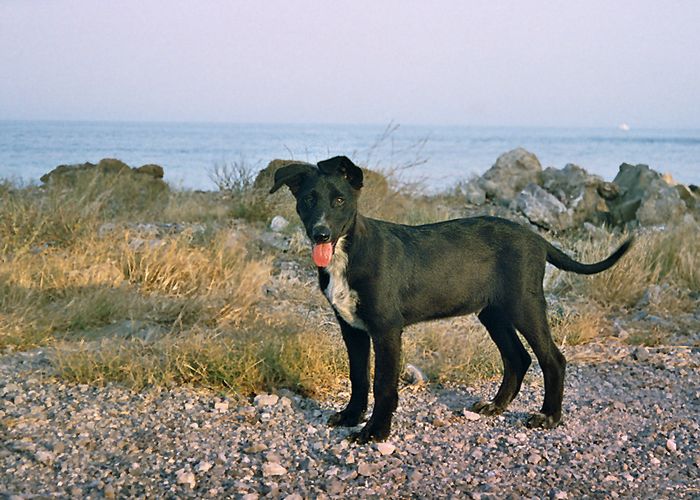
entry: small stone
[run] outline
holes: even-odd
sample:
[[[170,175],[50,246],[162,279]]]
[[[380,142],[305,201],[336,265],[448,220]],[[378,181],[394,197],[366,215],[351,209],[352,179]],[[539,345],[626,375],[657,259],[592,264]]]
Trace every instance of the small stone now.
[[[476,448],[472,451],[471,456],[471,457],[477,460],[481,459],[483,456],[483,452],[481,449],[477,448]]]
[[[377,444],[377,448],[378,450],[382,456],[386,456],[390,455],[396,450],[396,446],[390,443],[384,442]]]
[[[244,452],[249,454],[262,452],[268,449],[267,445],[263,443],[255,443],[250,446],[244,449]]]
[[[643,346],[640,346],[635,349],[633,354],[636,360],[641,361],[643,362],[648,360],[650,356],[650,354],[647,348]]]
[[[287,474],[287,469],[282,466],[278,463],[272,462],[267,463],[263,464],[263,476],[267,477],[272,476],[279,476]]]
[[[432,422],[433,426],[438,427],[443,427],[447,425],[449,423],[444,419],[439,417],[435,417]]]
[[[220,413],[224,413],[228,411],[229,407],[229,403],[226,401],[218,401],[214,403],[214,410]]]
[[[540,455],[536,453],[532,453],[528,458],[528,462],[531,464],[536,465],[540,463],[541,457]]]
[[[279,399],[279,396],[272,394],[259,394],[254,399],[254,403],[257,408],[262,408],[268,406],[272,406],[276,405]]]
[[[213,466],[214,465],[210,462],[206,461],[200,461],[195,468],[195,471],[201,473],[205,473],[209,471]]]
[[[360,462],[358,465],[357,471],[359,475],[367,477],[372,475],[374,472],[374,467],[370,464],[366,462]]]
[[[341,495],[345,490],[345,484],[341,481],[337,479],[333,479],[326,485],[326,492],[330,495]]]
[[[104,487],[103,492],[104,497],[108,499],[113,499],[116,497],[116,493],[114,487],[110,484],[109,484]]]
[[[650,463],[655,466],[657,466],[661,464],[661,461],[656,457],[651,457],[650,459]]]
[[[289,225],[289,221],[287,221],[283,216],[277,215],[273,217],[270,226],[271,230],[275,232],[279,232],[285,229]]]
[[[481,415],[475,412],[470,411],[465,409],[462,413],[465,418],[470,421],[476,421],[481,419]]]
[[[259,495],[256,493],[248,493],[242,496],[242,500],[257,500],[259,499]]]
[[[42,463],[45,464],[49,464],[53,461],[54,457],[53,453],[50,452],[45,450],[41,450],[36,452],[35,457],[37,461]]]
[[[184,469],[176,472],[176,480],[177,484],[181,484],[187,486],[191,489],[195,489],[196,483],[195,476],[193,472],[185,471]]]
[[[666,448],[670,453],[674,453],[677,451],[677,447],[676,443],[674,439],[668,439],[666,442]]]
[[[603,480],[605,482],[615,482],[617,481],[617,477],[611,474],[605,476]]]
[[[564,491],[556,490],[552,490],[550,493],[550,499],[555,500],[567,500],[568,498],[568,493]]]

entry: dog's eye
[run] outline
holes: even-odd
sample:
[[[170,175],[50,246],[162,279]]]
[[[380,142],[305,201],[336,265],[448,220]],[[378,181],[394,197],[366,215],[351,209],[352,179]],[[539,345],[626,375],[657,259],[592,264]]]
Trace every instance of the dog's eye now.
[[[334,200],[334,206],[339,207],[343,205],[345,201],[345,199],[341,197],[336,197]]]

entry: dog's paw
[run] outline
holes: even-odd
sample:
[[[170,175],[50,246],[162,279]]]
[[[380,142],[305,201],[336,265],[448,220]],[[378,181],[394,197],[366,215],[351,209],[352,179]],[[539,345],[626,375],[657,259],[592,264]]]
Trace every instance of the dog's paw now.
[[[365,412],[353,412],[346,409],[333,414],[329,417],[327,422],[329,426],[352,427],[359,425],[364,418]]]
[[[497,405],[492,401],[481,400],[477,402],[471,407],[471,411],[484,415],[488,416],[492,416],[501,414],[505,409]]]
[[[538,412],[531,415],[526,421],[525,425],[529,428],[536,428],[551,429],[557,427],[561,422],[561,416],[551,415],[546,415],[542,413]]]
[[[390,434],[390,427],[380,427],[372,425],[368,423],[358,432],[351,433],[349,437],[350,441],[360,444],[365,444],[372,441],[378,442],[386,440]]]

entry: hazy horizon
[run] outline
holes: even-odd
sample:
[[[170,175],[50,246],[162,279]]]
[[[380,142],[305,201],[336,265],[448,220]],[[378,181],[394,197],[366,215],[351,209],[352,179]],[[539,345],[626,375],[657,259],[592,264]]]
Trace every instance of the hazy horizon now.
[[[453,0],[433,4],[392,1],[319,3],[308,0],[255,3],[214,0],[195,4],[182,0],[156,0],[97,3],[87,0],[7,0],[0,3],[0,62],[7,77],[0,79],[0,119],[13,120],[295,124],[387,124],[439,126],[609,128],[625,123],[634,129],[700,129],[700,3],[684,0],[663,4],[651,1],[589,2],[580,5],[556,4],[539,0],[471,4]]]

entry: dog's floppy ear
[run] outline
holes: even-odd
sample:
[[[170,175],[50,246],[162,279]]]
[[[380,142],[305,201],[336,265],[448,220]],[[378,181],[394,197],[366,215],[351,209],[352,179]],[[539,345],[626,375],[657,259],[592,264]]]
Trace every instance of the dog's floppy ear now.
[[[269,190],[270,194],[274,193],[283,185],[287,185],[292,193],[295,195],[304,179],[308,175],[316,171],[316,168],[309,164],[299,163],[292,163],[278,169],[275,173],[274,178],[274,186]]]
[[[353,188],[359,190],[363,185],[363,173],[361,168],[357,166],[348,158],[344,156],[337,156],[317,163],[322,173],[329,175],[341,175],[347,180]]]

